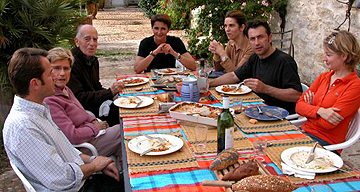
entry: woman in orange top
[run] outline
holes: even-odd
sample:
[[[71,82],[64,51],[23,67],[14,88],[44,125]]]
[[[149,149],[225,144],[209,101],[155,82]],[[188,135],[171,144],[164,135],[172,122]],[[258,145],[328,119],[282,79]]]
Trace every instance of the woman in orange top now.
[[[323,146],[340,143],[345,141],[345,137],[347,133],[349,124],[353,116],[359,108],[360,104],[360,80],[355,71],[355,66],[359,63],[360,55],[360,50],[359,45],[355,37],[350,33],[346,31],[340,31],[333,33],[326,38],[323,43],[325,55],[323,60],[330,71],[322,74],[317,78],[311,86],[299,99],[296,106],[296,112],[301,115],[307,117],[307,121],[302,127],[306,134],[319,142]]]

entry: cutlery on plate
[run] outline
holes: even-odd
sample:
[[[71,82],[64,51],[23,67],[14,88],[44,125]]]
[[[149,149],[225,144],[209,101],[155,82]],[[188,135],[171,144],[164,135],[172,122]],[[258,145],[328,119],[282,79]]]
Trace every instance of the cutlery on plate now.
[[[152,150],[157,148],[161,146],[162,145],[164,144],[161,143],[157,145],[149,148],[149,149],[146,150],[141,153],[140,156],[142,156],[152,151]]]
[[[256,104],[257,109],[259,114],[262,115],[263,113],[263,112],[258,104],[257,106]]]
[[[316,141],[313,147],[310,151],[310,153],[305,163],[307,164],[314,160],[315,155],[314,151],[315,153],[316,146],[318,145],[318,141],[317,143]]]
[[[162,143],[160,144],[165,144],[168,142],[164,141],[166,140],[160,137],[156,137],[145,134],[146,135],[142,135],[149,139],[156,139]]]
[[[236,89],[232,92],[236,93],[237,91],[241,86],[242,84],[243,86],[244,82],[240,82],[236,87]]]
[[[283,118],[274,114],[270,113],[272,112],[266,111],[265,113],[267,116],[276,118],[280,120],[283,120]]]
[[[314,159],[317,160],[322,160],[320,162],[327,165],[337,169],[344,172],[349,172],[347,170],[343,169],[340,167],[334,165],[328,162],[322,157],[318,157]]]

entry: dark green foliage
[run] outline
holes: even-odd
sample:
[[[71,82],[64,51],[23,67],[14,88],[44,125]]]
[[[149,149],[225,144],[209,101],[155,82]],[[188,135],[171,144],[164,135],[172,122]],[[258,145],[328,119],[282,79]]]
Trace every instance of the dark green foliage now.
[[[157,9],[157,4],[158,0],[139,0],[139,1],[138,5],[143,12],[144,12],[146,17],[151,18],[152,15],[156,14],[155,10]]]
[[[7,64],[12,54],[18,49],[24,47],[31,47],[40,48],[48,50],[59,45],[72,44],[72,39],[75,35],[76,26],[82,19],[78,17],[75,7],[77,7],[79,2],[75,0],[0,0],[0,84],[1,91],[0,96],[0,105],[4,106],[4,102],[8,104],[8,95],[12,95],[10,87],[8,84],[7,73]],[[2,108],[0,119],[2,121],[5,115]]]

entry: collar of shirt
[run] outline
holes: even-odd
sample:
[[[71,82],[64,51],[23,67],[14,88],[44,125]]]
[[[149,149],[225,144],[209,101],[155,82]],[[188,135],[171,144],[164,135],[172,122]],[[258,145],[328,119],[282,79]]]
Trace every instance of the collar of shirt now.
[[[237,51],[240,50],[245,50],[247,48],[249,41],[246,39],[244,39],[243,43],[239,46],[236,45],[235,41],[231,40],[229,41],[229,45],[236,48],[234,49],[237,50]]]
[[[345,84],[354,79],[356,79],[357,75],[358,74],[354,71],[352,72],[348,75],[341,79],[338,79],[338,81],[340,81],[344,83]],[[327,74],[327,77],[329,80],[334,73],[334,71],[330,71],[332,72]]]

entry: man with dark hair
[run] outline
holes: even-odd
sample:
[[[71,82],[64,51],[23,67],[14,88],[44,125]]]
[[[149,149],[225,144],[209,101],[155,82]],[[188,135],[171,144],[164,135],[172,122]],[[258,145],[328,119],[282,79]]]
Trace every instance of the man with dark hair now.
[[[4,146],[10,161],[19,169],[37,191],[87,191],[99,180],[105,187],[102,191],[119,191],[123,190],[123,183],[119,182],[119,173],[114,162],[111,158],[99,156],[98,157],[85,155],[73,147],[66,137],[52,120],[48,106],[43,102],[44,98],[54,94],[54,78],[49,60],[47,58],[47,51],[33,48],[23,48],[16,51],[9,62],[8,73],[10,81],[16,92],[13,105],[9,114],[5,122],[3,132]],[[106,175],[96,176],[90,176],[95,172],[103,171]]]
[[[247,23],[245,30],[250,42],[250,44],[255,53],[249,59],[245,64],[237,69],[211,81],[210,82],[210,86],[219,86],[217,85],[236,83],[242,81],[251,89],[264,100],[266,104],[273,106],[279,106],[289,111],[289,113],[295,113],[295,108],[296,102],[302,94],[302,90],[299,76],[297,70],[297,65],[292,57],[271,46],[272,36],[270,28],[267,22],[260,20],[254,20]]]
[[[86,110],[90,111],[97,117],[108,122],[109,126],[113,126],[119,123],[119,109],[111,101],[114,97],[124,85],[122,82],[114,82],[110,88],[106,89],[101,86],[99,75],[99,62],[95,54],[97,50],[98,38],[97,30],[91,25],[82,25],[78,27],[75,39],[76,48],[72,49],[72,53],[75,59],[74,65],[71,71],[71,77],[67,85],[73,92],[76,97]],[[100,118],[99,111],[100,107],[105,101],[110,104],[110,110],[107,116],[105,115]]]

